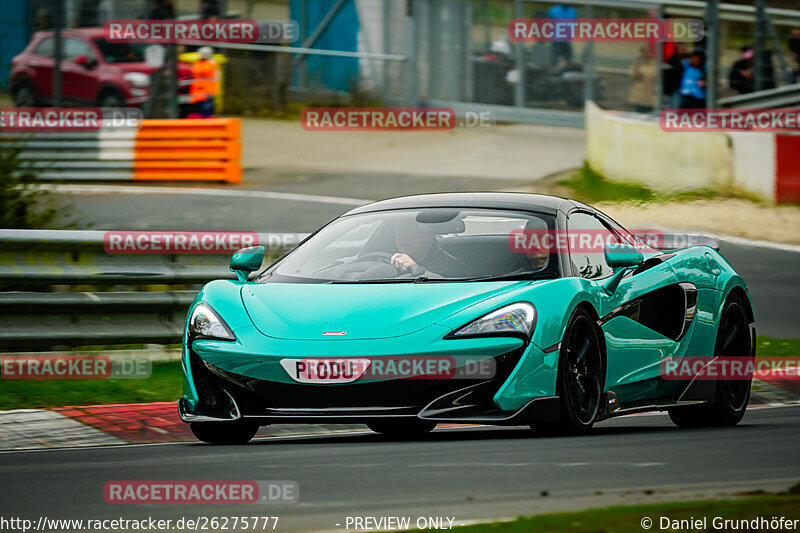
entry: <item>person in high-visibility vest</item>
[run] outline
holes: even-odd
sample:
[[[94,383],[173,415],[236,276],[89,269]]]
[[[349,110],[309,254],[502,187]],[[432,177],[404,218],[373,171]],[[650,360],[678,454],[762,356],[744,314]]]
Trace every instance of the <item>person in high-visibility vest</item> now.
[[[214,115],[214,97],[218,91],[218,74],[217,65],[213,58],[213,49],[207,46],[203,46],[198,51],[201,57],[192,67],[193,79],[190,89],[190,103],[194,105],[194,112],[204,117],[209,117]]]

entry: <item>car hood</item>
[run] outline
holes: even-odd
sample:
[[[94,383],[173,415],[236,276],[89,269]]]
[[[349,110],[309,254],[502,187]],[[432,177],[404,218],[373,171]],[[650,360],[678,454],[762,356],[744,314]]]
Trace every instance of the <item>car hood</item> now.
[[[338,338],[350,340],[388,338],[411,334],[435,323],[465,308],[529,285],[530,281],[506,282],[464,282],[368,284],[300,284],[282,283],[246,284],[241,293],[245,309],[256,328],[264,335],[282,339],[327,340]],[[483,308],[479,306],[475,312],[480,315]],[[325,331],[339,334],[323,335]]]

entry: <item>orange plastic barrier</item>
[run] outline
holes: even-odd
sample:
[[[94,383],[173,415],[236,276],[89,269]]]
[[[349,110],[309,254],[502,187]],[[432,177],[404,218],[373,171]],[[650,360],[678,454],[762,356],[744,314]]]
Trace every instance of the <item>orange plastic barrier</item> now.
[[[191,180],[239,182],[242,176],[241,157],[241,123],[239,119],[149,119],[143,121],[136,135],[133,169],[133,179],[137,181],[156,180]]]

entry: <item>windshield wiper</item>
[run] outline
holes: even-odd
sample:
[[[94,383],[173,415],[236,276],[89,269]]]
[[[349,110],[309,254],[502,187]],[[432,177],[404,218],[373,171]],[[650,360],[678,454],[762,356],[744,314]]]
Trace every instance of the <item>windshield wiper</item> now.
[[[412,283],[417,281],[417,278],[376,278],[374,279],[368,279],[360,280],[356,279],[352,280],[331,280],[324,283],[329,284],[371,284],[394,283]]]
[[[532,276],[534,274],[538,274],[538,272],[532,271],[524,272],[499,275],[491,275],[468,278],[458,278],[448,280],[450,281],[473,282],[479,281],[522,280],[535,280]],[[553,274],[547,274],[549,275],[539,277],[542,279],[552,278],[557,277]]]
[[[475,277],[461,278],[433,278],[425,276],[419,276],[415,278],[382,278],[359,280],[332,280],[324,282],[327,284],[377,284],[400,283],[446,282],[465,282],[488,281],[523,280],[535,280],[531,275],[539,273],[532,271],[526,272],[498,275],[491,275]],[[549,273],[547,275],[541,276],[537,279],[548,279],[557,277],[555,274]]]

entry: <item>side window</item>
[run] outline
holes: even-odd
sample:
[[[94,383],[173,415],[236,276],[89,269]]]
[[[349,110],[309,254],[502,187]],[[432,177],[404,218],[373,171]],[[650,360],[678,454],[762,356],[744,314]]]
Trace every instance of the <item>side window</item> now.
[[[54,46],[55,42],[54,38],[46,38],[38,44],[34,50],[33,53],[39,56],[50,58],[54,58]]]
[[[568,220],[568,243],[573,272],[581,277],[589,279],[596,279],[605,277],[613,273],[613,269],[606,263],[604,253],[604,245],[610,243],[618,243],[620,238],[597,218],[591,214],[578,212],[571,215]]]
[[[92,55],[88,43],[82,40],[73,38],[68,38],[64,40],[64,49],[63,60],[68,61],[74,61],[79,56],[85,56],[90,59]]]

